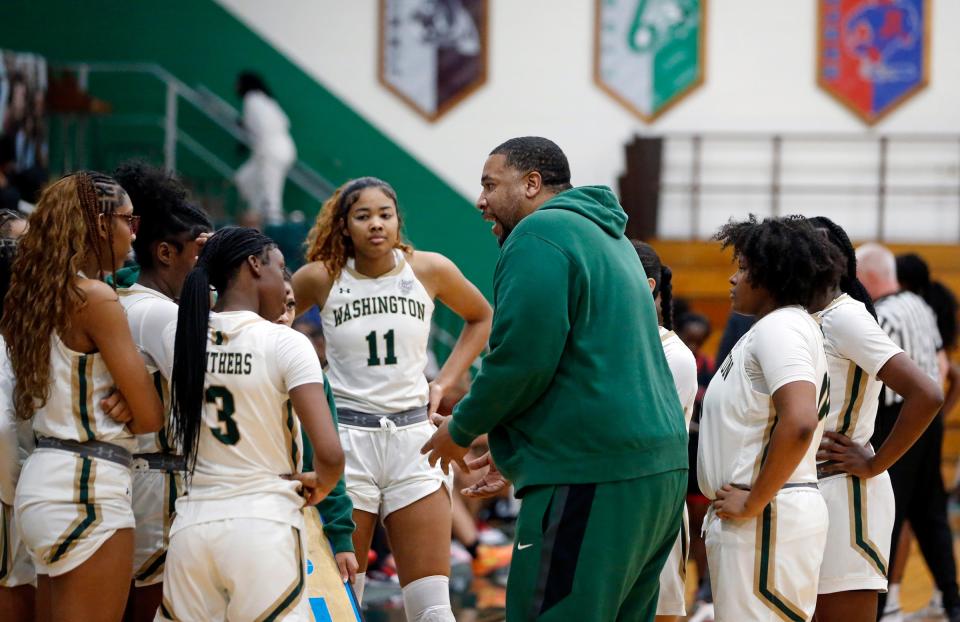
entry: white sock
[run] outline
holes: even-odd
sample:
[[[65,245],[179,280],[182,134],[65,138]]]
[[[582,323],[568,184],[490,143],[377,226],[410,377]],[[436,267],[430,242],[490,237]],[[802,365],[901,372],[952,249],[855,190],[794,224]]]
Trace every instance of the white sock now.
[[[357,604],[360,605],[362,601],[365,583],[365,573],[361,573],[357,572],[355,576],[354,582],[352,584],[353,590],[357,600]]]
[[[900,583],[890,583],[888,586],[887,598],[885,606],[885,610],[895,610],[900,608]]]
[[[419,579],[403,587],[402,591],[407,622],[456,622],[451,609],[449,593],[449,578],[440,574]]]

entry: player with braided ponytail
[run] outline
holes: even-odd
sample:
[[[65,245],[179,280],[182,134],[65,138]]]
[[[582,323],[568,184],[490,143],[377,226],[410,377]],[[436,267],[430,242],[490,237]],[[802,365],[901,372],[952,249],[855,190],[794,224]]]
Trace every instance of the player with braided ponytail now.
[[[914,444],[936,414],[940,402],[939,389],[879,326],[870,296],[856,276],[856,256],[845,230],[824,216],[809,219],[841,255],[839,280],[812,301],[810,308],[820,320],[830,379],[830,408],[825,420],[825,435],[817,456],[819,485],[828,510],[827,552],[820,570],[817,604],[817,620],[827,622],[867,622],[875,619],[878,593],[887,589],[887,562],[890,558],[891,535],[894,524],[894,493],[887,470]],[[883,382],[904,397],[903,408],[889,436],[874,452],[869,443],[874,431],[881,388]]]
[[[162,406],[133,340],[115,291],[99,279],[117,270],[130,249],[138,221],[126,192],[111,178],[94,172],[79,172],[60,179],[43,192],[20,245],[1,325],[16,382],[14,394],[16,416],[31,421],[38,448],[25,461],[17,487],[15,510],[23,539],[37,568],[40,619],[119,620],[128,593],[132,561],[134,516],[131,507],[131,453],[136,447],[133,434],[157,431],[162,424]],[[109,396],[126,398],[114,408],[102,401]]]
[[[646,274],[651,293],[658,304],[659,328],[661,343],[684,413],[686,427],[689,429],[698,388],[696,361],[691,351],[672,330],[672,273],[668,267],[663,265],[656,251],[647,243],[631,240]],[[680,532],[660,575],[660,585],[656,613],[657,622],[674,621],[685,614],[685,584],[687,553],[689,545],[688,526],[689,522],[688,513],[685,506]]]
[[[337,483],[343,471],[343,454],[325,397],[323,373],[313,347],[304,335],[274,322],[284,310],[284,258],[274,242],[254,229],[229,227],[214,233],[205,243],[195,266],[184,281],[176,325],[168,326],[164,334],[164,356],[159,365],[172,380],[171,440],[187,457],[187,494],[178,500],[168,548],[159,618],[193,620],[311,619],[305,587],[304,524],[301,507],[319,502]],[[314,450],[313,471],[302,474],[301,422]],[[217,303],[211,310],[210,289],[216,290]]]

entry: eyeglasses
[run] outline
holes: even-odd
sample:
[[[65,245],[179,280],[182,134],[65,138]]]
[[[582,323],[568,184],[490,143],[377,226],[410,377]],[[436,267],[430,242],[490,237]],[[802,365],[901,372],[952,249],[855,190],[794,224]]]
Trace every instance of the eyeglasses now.
[[[125,219],[130,230],[132,234],[136,234],[139,228],[140,221],[141,217],[140,215],[126,214],[113,213],[108,216]]]

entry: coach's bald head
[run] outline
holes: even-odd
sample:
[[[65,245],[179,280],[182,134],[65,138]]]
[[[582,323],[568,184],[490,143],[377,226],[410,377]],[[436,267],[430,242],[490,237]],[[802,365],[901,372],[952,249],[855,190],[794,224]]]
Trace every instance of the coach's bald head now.
[[[879,244],[873,243],[866,243],[856,249],[857,269],[857,277],[863,284],[873,300],[899,291],[899,284],[897,280],[895,257],[889,249]]]

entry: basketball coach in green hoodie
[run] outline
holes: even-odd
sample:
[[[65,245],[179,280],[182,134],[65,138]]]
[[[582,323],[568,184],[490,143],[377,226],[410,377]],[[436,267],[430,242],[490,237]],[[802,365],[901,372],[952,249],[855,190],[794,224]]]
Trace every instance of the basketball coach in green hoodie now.
[[[474,493],[496,489],[509,479],[522,499],[507,592],[507,621],[654,621],[660,572],[679,531],[687,479],[687,432],[674,384],[662,350],[655,307],[640,260],[624,233],[627,216],[609,188],[598,186],[571,188],[568,160],[556,144],[541,137],[511,138],[493,150],[485,162],[477,205],[499,239],[501,251],[494,278],[494,318],[489,351],[470,391],[422,449],[434,463],[462,462],[468,447],[477,436],[488,433],[492,457],[479,459],[470,466],[491,468]]]

